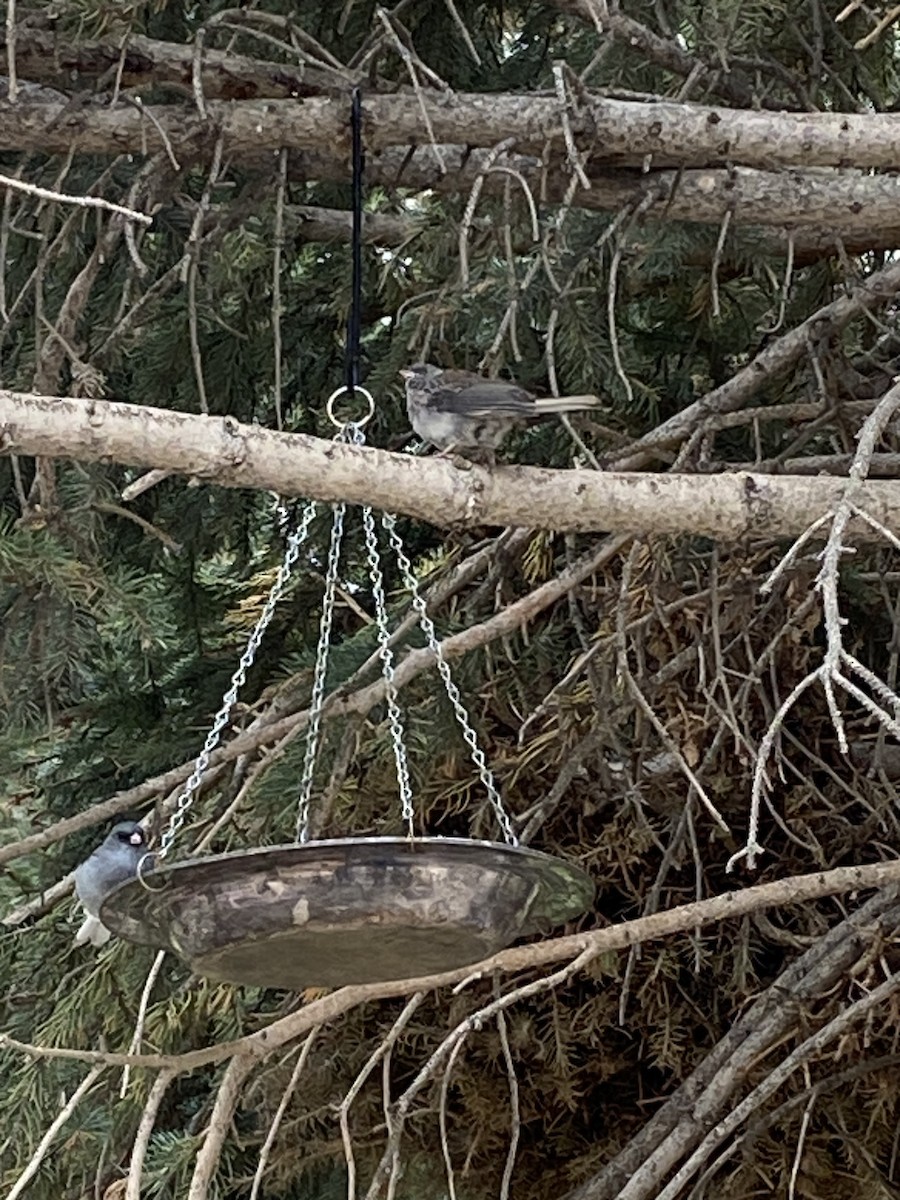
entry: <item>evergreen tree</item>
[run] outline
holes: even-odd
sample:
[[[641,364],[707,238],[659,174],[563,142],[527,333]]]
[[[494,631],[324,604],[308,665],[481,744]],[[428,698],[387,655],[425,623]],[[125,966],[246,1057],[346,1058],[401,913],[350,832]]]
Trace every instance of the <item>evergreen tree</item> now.
[[[704,924],[690,920],[665,939],[601,953],[573,972],[543,962],[411,999],[401,986],[375,1004],[224,985],[120,939],[97,956],[75,946],[70,872],[105,835],[115,808],[165,824],[276,576],[285,541],[272,494],[173,471],[151,478],[109,449],[99,415],[95,455],[24,454],[4,407],[34,393],[198,414],[331,439],[326,399],[345,382],[346,322],[352,301],[350,92],[361,88],[365,153],[361,378],[376,400],[369,444],[412,452],[399,369],[418,359],[514,379],[537,395],[597,393],[605,408],[517,432],[500,457],[527,466],[696,476],[690,487],[749,471],[747,494],[785,475],[804,504],[822,475],[897,478],[897,244],[896,36],[889,17],[862,6],[572,0],[256,3],[7,0],[5,97],[0,103],[0,379],[0,864],[0,1179],[11,1197],[143,1196],[329,1198],[346,1195],[351,1156],[359,1195],[610,1199],[714,1195],[889,1196],[897,1190],[892,893],[791,904]],[[896,858],[898,603],[892,491],[866,522],[850,489],[794,553],[778,529],[731,540],[634,528],[634,537],[546,529],[536,500],[534,528],[447,530],[402,515],[398,523],[442,639],[481,630],[452,667],[524,842],[582,865],[598,884],[595,911],[560,933],[600,929],[757,883]],[[352,697],[340,721],[327,715],[312,818],[317,836],[403,833],[385,706],[355,703],[377,674],[375,599],[357,507],[350,506],[326,686]],[[304,739],[261,736],[254,748],[207,773],[178,844],[179,856],[291,841]],[[310,706],[331,513],[324,504],[226,729],[227,743],[271,716],[301,718]],[[493,818],[434,672],[417,668],[402,690],[420,829],[437,834],[494,838]],[[244,1038],[290,1016],[292,1034],[267,1054],[213,1052],[190,1070],[176,1056]],[[141,1053],[164,1058],[122,1074],[90,1053],[126,1053],[139,1023]],[[385,556],[386,592],[395,624],[410,608],[395,560]],[[403,627],[398,662],[424,644],[420,630]],[[153,216],[136,223],[109,204]]]

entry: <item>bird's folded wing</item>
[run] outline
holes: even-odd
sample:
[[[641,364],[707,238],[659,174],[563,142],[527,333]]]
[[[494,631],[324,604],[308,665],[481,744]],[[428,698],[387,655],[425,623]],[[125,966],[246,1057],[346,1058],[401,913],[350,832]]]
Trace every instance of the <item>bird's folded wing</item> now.
[[[433,406],[461,416],[477,417],[498,416],[525,417],[535,414],[535,403],[530,394],[513,386],[486,382],[464,387],[459,390],[451,389],[438,389],[434,394],[432,401]]]

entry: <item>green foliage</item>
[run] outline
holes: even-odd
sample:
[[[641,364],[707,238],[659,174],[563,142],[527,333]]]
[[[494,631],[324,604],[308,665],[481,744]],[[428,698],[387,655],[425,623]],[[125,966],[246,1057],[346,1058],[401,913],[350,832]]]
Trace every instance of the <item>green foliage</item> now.
[[[616,639],[618,617],[637,626],[626,644],[630,664],[654,711],[735,830],[743,831],[752,754],[770,718],[819,649],[797,611],[806,577],[764,602],[756,587],[779,558],[773,545],[721,549],[685,539],[645,548],[623,595],[621,560],[601,568],[557,607],[452,666],[513,810],[529,815],[548,797],[589,731],[597,741],[539,830],[536,844],[583,862],[599,882],[599,914],[613,921],[732,886],[721,865],[733,850],[695,803],[625,684]],[[395,449],[409,440],[397,369],[421,355],[454,367],[489,366],[545,393],[554,367],[561,393],[598,392],[607,409],[578,428],[600,462],[727,379],[777,333],[797,324],[836,294],[845,266],[824,259],[796,261],[783,304],[784,249],[736,221],[728,231],[580,208],[538,199],[539,241],[520,184],[481,197],[466,230],[471,275],[460,285],[458,248],[470,196],[404,188],[368,188],[367,211],[417,222],[403,246],[365,246],[363,370],[378,405],[369,440]],[[21,518],[36,466],[0,457],[0,844],[11,842],[195,757],[274,578],[283,549],[271,497],[168,478],[125,507],[119,497],[138,470],[56,463],[57,511]],[[810,907],[782,937],[750,924],[601,960],[562,989],[509,1011],[509,1039],[520,1090],[520,1141],[513,1196],[559,1195],[608,1161],[727,1030],[750,996],[777,976],[788,955],[832,918]],[[177,146],[183,169],[160,184],[153,228],[126,245],[102,263],[76,320],[57,390],[87,389],[79,362],[109,398],[167,409],[228,415],[275,426],[273,251],[277,232],[275,167],[226,164],[216,183]],[[73,905],[39,900],[98,840],[96,827],[0,870],[2,912],[30,903],[32,916],[0,933],[0,1032],[46,1046],[128,1048],[152,954],[119,941],[96,957],[72,946]],[[818,4],[669,1],[621,8],[751,87],[768,106],[842,111],[894,106],[898,80],[893,40],[856,52],[863,14],[839,27]],[[456,92],[550,91],[556,60],[612,95],[675,97],[685,81],[572,14],[570,4],[461,0],[405,5],[399,15],[419,56]],[[891,797],[872,779],[847,779],[822,698],[809,693],[782,735],[797,761],[770,843],[781,874],[899,851]],[[3,223],[0,358],[4,387],[31,391],[48,332],[107,227],[106,216],[10,192]],[[392,1002],[353,1012],[321,1033],[272,1149],[264,1190],[274,1200],[332,1200],[347,1188],[335,1108],[401,1010]],[[341,383],[350,286],[350,246],[307,242],[286,238],[279,282],[284,428],[331,437],[323,400]],[[235,17],[229,2],[19,1],[17,16],[51,23],[61,44],[140,35],[187,44],[203,29],[206,47],[296,65],[291,43]],[[808,1126],[800,1195],[841,1194],[818,1171],[848,1180],[846,1195],[885,1195],[896,1127],[896,1093],[873,1075],[820,1098]],[[497,1195],[510,1135],[509,1077],[496,1025],[471,1034],[447,1089],[448,1137],[460,1200]],[[495,837],[490,811],[433,675],[422,675],[403,692],[419,823],[438,834]],[[152,1079],[137,1070],[123,1099],[118,1071],[107,1070],[82,1102],[30,1187],[35,1199],[101,1194],[121,1182]],[[150,996],[142,1048],[170,1054],[243,1036],[296,1008],[297,997],[200,981],[170,955]],[[291,712],[309,703],[330,515],[323,511],[232,717],[236,731],[276,697]],[[336,787],[322,833],[399,831],[391,740],[379,707],[358,728],[327,722],[316,795],[333,779],[346,738],[358,732],[358,751]],[[0,1050],[0,1181],[10,1187],[87,1067]],[[220,1065],[179,1076],[167,1093],[148,1146],[142,1195],[183,1198],[224,1071]],[[854,326],[753,398],[761,405],[827,397],[836,409],[855,396],[846,378],[871,384],[898,372],[886,327]],[[477,625],[561,571],[597,539],[539,536],[459,591],[435,616],[442,635]],[[248,1196],[260,1150],[291,1075],[297,1047],[258,1066],[244,1092],[210,1193],[225,1200]],[[259,769],[212,850],[290,839],[304,743],[293,739]],[[345,684],[376,650],[372,593],[358,521],[350,519],[327,687]],[[784,420],[717,430],[710,452],[716,464],[853,450],[849,424]],[[879,672],[897,634],[885,558],[866,553],[846,572],[847,640]],[[245,10],[288,18],[344,63],[379,29],[375,0],[338,4],[268,0]],[[48,189],[127,196],[143,161],[3,155],[3,169]],[[491,983],[428,999],[391,1052],[392,1095],[409,1083],[447,1029],[488,997]],[[408,1134],[398,1200],[446,1195],[436,1089],[424,1093]],[[773,1194],[791,1178],[797,1133],[760,1133],[752,1158],[724,1165],[730,1196],[758,1195],[757,1167]],[[441,579],[472,543],[404,520],[399,523],[421,580]],[[378,1162],[385,1126],[379,1070],[351,1114],[361,1176]],[[557,423],[525,430],[509,448],[515,461],[568,467],[581,452]],[[291,157],[285,204],[347,207],[349,184],[316,180],[314,168]],[[201,798],[181,844],[187,851],[234,800],[244,780],[235,768]],[[387,40],[368,64],[374,78],[408,85],[407,66]],[[396,566],[385,564],[392,620],[407,612]],[[890,1046],[891,1030],[872,1030],[858,1055]],[[141,100],[173,102],[173,89],[153,83]],[[736,733],[727,707],[748,679]],[[201,201],[208,208],[199,247],[190,242]],[[547,700],[567,670],[583,662],[567,689]],[[423,640],[413,631],[397,645],[398,658]]]

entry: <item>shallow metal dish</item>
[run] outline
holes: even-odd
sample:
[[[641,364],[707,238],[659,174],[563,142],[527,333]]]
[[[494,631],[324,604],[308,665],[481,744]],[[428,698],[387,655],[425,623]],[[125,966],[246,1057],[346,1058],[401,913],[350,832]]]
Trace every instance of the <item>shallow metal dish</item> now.
[[[349,838],[231,853],[166,864],[146,877],[150,890],[136,880],[117,887],[104,901],[100,915],[106,927],[129,941],[174,951],[199,974],[230,982],[290,989],[399,979],[451,969],[481,959],[523,936],[543,932],[586,911],[595,891],[587,874],[570,863],[533,850],[496,843],[454,838]]]

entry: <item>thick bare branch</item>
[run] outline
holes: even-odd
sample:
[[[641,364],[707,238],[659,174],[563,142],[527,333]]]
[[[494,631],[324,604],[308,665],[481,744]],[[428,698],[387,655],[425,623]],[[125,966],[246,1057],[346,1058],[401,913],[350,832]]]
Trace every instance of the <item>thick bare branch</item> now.
[[[751,536],[796,536],[832,508],[843,494],[840,478],[773,476],[737,473],[714,476],[620,474],[510,466],[492,470],[455,464],[441,457],[423,458],[242,425],[235,420],[111,402],[30,395],[0,390],[0,452],[97,462],[116,462],[146,469],[164,469],[228,487],[251,487],[327,501],[340,499],[409,515],[439,526],[476,527],[487,525],[537,527],[562,531],[676,534],[690,532],[730,540]],[[858,502],[881,526],[900,534],[900,497],[890,481],[870,481],[864,485]],[[872,540],[873,531],[859,522],[854,535]]]
[[[639,206],[642,213],[659,220],[720,224],[725,213],[736,224],[802,231],[794,250],[802,256],[833,250],[839,237],[847,253],[876,248],[892,248],[897,244],[900,183],[895,174],[800,169],[782,170],[714,166],[721,157],[702,141],[695,147],[686,140],[668,143],[635,168],[633,158],[604,147],[583,164],[592,187],[578,189],[570,200],[575,206],[611,213]],[[71,139],[82,152],[143,154],[162,144],[177,151],[179,161],[207,160],[220,127],[227,156],[270,174],[272,152],[284,145],[292,148],[288,175],[293,179],[346,180],[346,116],[337,100],[328,120],[311,111],[301,118],[292,116],[302,102],[208,105],[210,119],[204,123],[188,105],[147,108],[67,108],[44,104],[0,105],[0,149],[67,150]],[[569,182],[565,153],[544,161],[536,155],[473,148],[474,139],[439,145],[440,163],[427,143],[416,146],[415,114],[406,114],[395,135],[384,128],[378,106],[388,102],[403,104],[404,96],[368,98],[367,144],[372,143],[367,172],[370,182],[390,188],[435,189],[445,193],[469,192],[478,180],[487,193],[502,189],[511,172],[552,201],[562,200]],[[709,165],[677,170],[664,168],[674,160],[701,161],[707,156]],[[783,158],[802,161],[803,139],[792,149],[785,143]],[[648,118],[657,106],[631,104]],[[454,121],[443,123],[463,137]],[[488,156],[496,169],[485,174]],[[753,152],[762,168],[771,165]],[[519,149],[534,141],[524,136]],[[776,121],[786,114],[773,114],[767,120]],[[671,106],[687,113],[691,106]],[[325,225],[315,235],[328,235]]]
[[[74,41],[68,37],[56,36],[52,31],[25,26],[17,32],[16,55],[18,70],[26,79],[68,88],[75,77],[82,88],[90,80],[118,71],[121,65],[120,85],[124,88],[168,85],[191,97],[195,53],[194,46],[129,35],[124,51],[119,41]],[[305,97],[321,94],[345,95],[349,85],[364,82],[357,73],[339,71],[322,64],[268,62],[246,56],[204,47],[200,69],[203,93],[207,99],[240,100],[263,97]],[[5,51],[6,37],[0,29],[0,50]]]
[[[900,125],[895,114],[773,113],[664,102],[649,104],[585,93],[580,111],[569,116],[572,135],[609,166],[642,167],[648,159],[656,168],[677,167],[747,166],[770,170],[798,167],[892,167],[900,158]],[[0,150],[13,151],[147,154],[166,149],[161,130],[173,145],[207,155],[220,133],[228,159],[255,154],[264,148],[304,151],[339,146],[345,154],[348,134],[345,98],[312,97],[284,100],[209,101],[206,121],[189,105],[156,106],[143,113],[130,107],[114,108],[0,102]],[[513,138],[518,152],[544,153],[548,143],[566,155],[556,95],[422,93],[421,97],[404,94],[370,96],[364,104],[364,136],[370,152],[397,145],[414,146],[429,141],[429,125],[435,141],[487,148]]]
[[[847,254],[877,247],[892,249],[900,242],[900,224],[897,217],[900,188],[896,176],[822,170],[769,172],[750,168],[702,168],[683,170],[610,170],[601,159],[591,158],[583,165],[592,188],[579,188],[567,197],[568,176],[565,158],[558,158],[545,165],[537,156],[509,153],[497,155],[463,145],[440,145],[443,173],[429,148],[387,148],[367,161],[367,178],[387,188],[432,189],[445,195],[468,191],[481,178],[484,194],[501,194],[508,177],[503,173],[512,171],[551,203],[565,201],[578,208],[615,213],[639,208],[649,219],[720,224],[729,211],[732,223],[771,229],[767,253],[785,252],[788,240],[782,230],[792,230],[797,260],[836,251],[836,239],[842,239]],[[344,181],[347,167],[340,150],[325,149],[293,156],[290,172],[293,178]],[[258,158],[260,170],[270,170],[268,160]],[[485,175],[489,160],[493,170]]]

